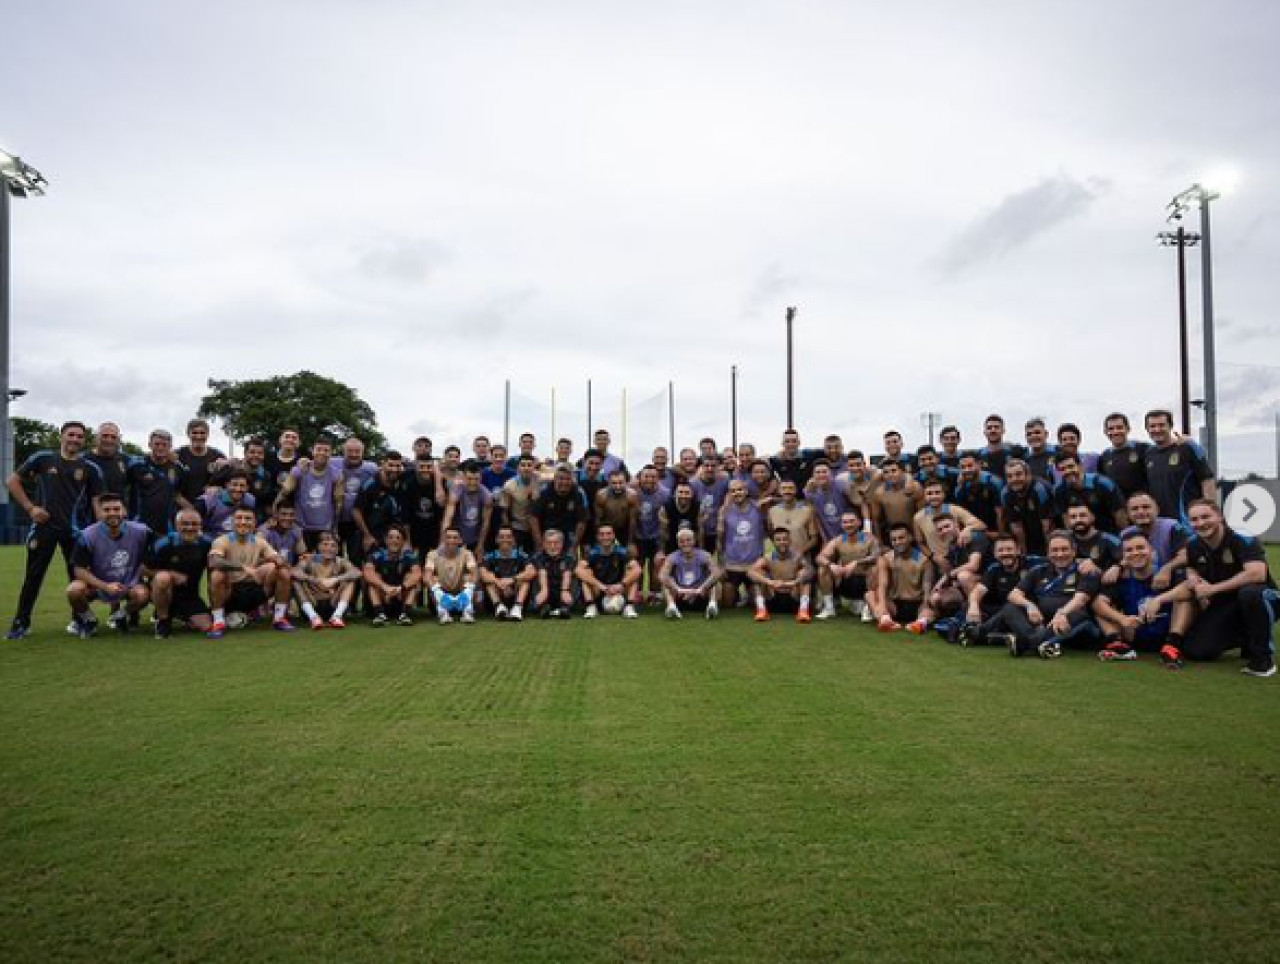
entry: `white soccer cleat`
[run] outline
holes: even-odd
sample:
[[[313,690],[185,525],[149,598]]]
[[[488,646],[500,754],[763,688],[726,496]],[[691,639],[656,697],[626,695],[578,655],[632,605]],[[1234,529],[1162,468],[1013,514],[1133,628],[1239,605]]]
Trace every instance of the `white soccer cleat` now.
[[[719,613],[719,608],[717,603],[712,599],[708,604],[705,611],[705,618],[708,620],[712,620],[717,618]]]
[[[496,620],[501,621],[508,619],[509,615],[509,611],[505,604],[499,604],[495,609],[494,615]]]
[[[635,619],[639,617],[639,614],[631,603],[627,603],[622,612],[622,617],[626,619]]]
[[[441,625],[449,624],[453,621],[451,615],[446,611],[442,609],[439,613],[438,620]]]
[[[516,604],[510,609],[509,617],[512,621],[519,622],[523,620],[522,605]]]
[[[474,612],[472,608],[468,607],[464,611],[461,617],[460,622],[463,624],[473,624],[475,620]]]
[[[862,623],[870,623],[874,622],[874,617],[870,607],[864,603],[859,618]]]
[[[665,610],[665,616],[669,619],[681,619],[682,615],[679,609],[673,604],[667,606]]]
[[[587,606],[583,615],[585,619],[593,619],[597,617],[599,613],[597,606],[594,603]]]
[[[833,604],[829,602],[824,604],[820,611],[816,614],[815,618],[819,620],[828,620],[836,617],[837,613]]]

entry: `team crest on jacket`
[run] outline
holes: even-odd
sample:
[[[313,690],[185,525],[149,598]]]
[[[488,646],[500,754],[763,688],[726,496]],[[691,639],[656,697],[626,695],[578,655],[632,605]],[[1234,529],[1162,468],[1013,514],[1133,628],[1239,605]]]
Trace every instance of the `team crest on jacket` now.
[[[1176,453],[1171,454],[1169,460],[1169,465],[1174,466],[1178,464],[1180,459],[1180,454],[1175,452]]]
[[[1233,564],[1234,560],[1230,548],[1226,549],[1225,548],[1222,558],[1223,563],[1228,565]]]
[[[73,475],[74,480],[78,482],[82,481],[84,477],[84,469],[79,467],[74,470]]]
[[[1131,464],[1138,462],[1138,454],[1135,450],[1129,454],[1129,461]]]

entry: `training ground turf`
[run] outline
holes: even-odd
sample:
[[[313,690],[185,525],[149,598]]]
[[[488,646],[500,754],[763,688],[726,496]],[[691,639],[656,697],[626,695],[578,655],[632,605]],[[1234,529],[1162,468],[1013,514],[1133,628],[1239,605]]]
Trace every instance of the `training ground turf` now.
[[[63,635],[66,611],[51,584],[30,640],[0,644],[0,961],[828,961],[1259,961],[1280,959],[1280,681],[1241,678],[1235,658],[1170,674],[1151,660],[1106,666],[1081,653],[1051,663],[871,631],[848,618],[801,628],[787,618],[759,627],[740,611],[718,621],[610,620],[293,633],[235,632],[216,644],[193,636],[75,639]],[[6,621],[18,587],[21,552],[0,550],[0,599]]]

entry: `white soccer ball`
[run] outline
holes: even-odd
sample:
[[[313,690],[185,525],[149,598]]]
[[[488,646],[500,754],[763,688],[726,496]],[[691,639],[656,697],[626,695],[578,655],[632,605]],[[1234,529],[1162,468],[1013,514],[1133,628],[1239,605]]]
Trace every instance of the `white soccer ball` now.
[[[230,629],[242,629],[248,625],[249,619],[247,615],[241,612],[234,611],[226,614],[225,624]]]
[[[616,615],[621,613],[625,606],[625,598],[620,595],[604,596],[601,607],[605,613]]]

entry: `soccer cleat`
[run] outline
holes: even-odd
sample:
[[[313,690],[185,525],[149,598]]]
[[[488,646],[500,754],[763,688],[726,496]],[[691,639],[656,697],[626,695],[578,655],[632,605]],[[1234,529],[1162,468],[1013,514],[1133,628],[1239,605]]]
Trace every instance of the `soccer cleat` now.
[[[463,611],[460,621],[463,624],[473,624],[475,620],[474,612],[472,608],[468,607]]]
[[[371,621],[371,626],[374,628],[382,628],[388,625],[389,620],[385,613],[377,613]]]
[[[1167,669],[1173,671],[1177,671],[1183,669],[1185,664],[1182,652],[1178,647],[1167,644],[1160,649],[1160,656],[1162,665]]]
[[[771,620],[771,615],[767,609],[768,608],[757,608],[754,617],[754,621],[759,622],[765,622]]]
[[[861,619],[866,613],[867,608],[865,602],[858,600],[852,600],[848,602],[848,607],[850,614]]]
[[[500,603],[496,607],[494,613],[495,620],[504,621],[508,619],[509,611],[505,604]]]
[[[1061,644],[1054,640],[1047,640],[1038,644],[1037,651],[1040,658],[1045,659],[1055,659],[1061,657],[1062,653],[1062,648]]]
[[[802,624],[807,624],[811,622],[812,618],[808,609],[806,608],[801,608],[797,613],[795,617],[795,622]]]
[[[875,619],[870,607],[863,604],[863,607],[859,616],[860,621],[863,623],[872,623]]]
[[[205,634],[207,639],[222,639],[227,631],[226,623],[221,621],[215,621]]]
[[[402,611],[398,616],[396,620],[396,624],[403,627],[413,626],[413,619],[407,611]]]
[[[908,632],[915,635],[924,635],[927,630],[927,623],[923,620],[919,619],[910,623],[905,627]]]
[[[314,631],[323,631],[326,627],[325,622],[318,615],[310,620],[310,628]]]
[[[593,619],[597,617],[599,613],[597,606],[593,603],[586,607],[583,616],[586,619]]]
[[[172,620],[169,618],[157,618],[155,623],[154,632],[155,639],[167,639],[171,637],[172,631]]]
[[[512,607],[509,614],[511,621],[521,622],[523,618],[523,614],[522,607],[518,604]]]
[[[623,619],[634,619],[639,618],[639,614],[631,603],[627,603],[624,607],[622,614]]]
[[[713,600],[709,601],[705,611],[705,618],[708,620],[712,620],[717,618],[719,613],[719,608],[717,603]]]
[[[272,625],[273,630],[279,632],[294,632],[296,628],[286,616],[273,620]]]
[[[1131,646],[1119,641],[1115,641],[1108,644],[1097,653],[1097,658],[1102,662],[1121,661],[1130,661],[1137,660],[1138,656],[1137,651]]]
[[[883,632],[892,632],[900,630],[902,626],[893,620],[890,616],[886,614],[880,617],[877,626],[878,631]]]
[[[29,635],[31,631],[30,625],[24,621],[15,619],[6,635],[6,639],[11,640],[19,640]]]
[[[674,604],[671,604],[666,607],[664,615],[669,619],[681,619],[682,615],[679,610]]]
[[[130,629],[128,615],[122,611],[116,611],[111,614],[108,620],[108,627],[112,630],[122,635],[127,635]]]
[[[820,611],[816,614],[816,618],[823,621],[834,618],[838,615],[833,604],[828,603],[823,605]]]
[[[563,607],[557,611],[558,617],[563,620],[569,620],[573,614],[569,607]]]
[[[452,617],[448,611],[443,609],[439,611],[438,618],[439,624],[444,625],[452,623]]]
[[[328,621],[328,627],[337,630],[342,630],[346,628],[345,621],[339,616],[334,615]]]
[[[1267,678],[1277,674],[1276,666],[1273,658],[1269,656],[1252,658],[1241,670],[1241,674],[1261,678]]]
[[[1020,657],[1023,653],[1023,649],[1019,644],[1015,635],[1010,633],[992,633],[988,635],[988,642],[993,645],[1005,647],[1011,657],[1015,658]]]

